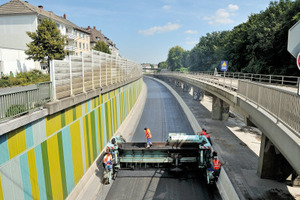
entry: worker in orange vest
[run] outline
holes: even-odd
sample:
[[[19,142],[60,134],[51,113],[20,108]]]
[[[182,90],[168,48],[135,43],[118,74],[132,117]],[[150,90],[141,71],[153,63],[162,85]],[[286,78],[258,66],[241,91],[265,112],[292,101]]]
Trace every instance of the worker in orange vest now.
[[[215,177],[218,177],[220,173],[221,167],[223,164],[218,158],[217,156],[214,156],[212,161],[212,165]]]
[[[208,140],[212,146],[212,142],[209,134],[207,133],[206,129],[202,128],[201,133],[200,131],[200,135],[205,135]]]
[[[105,164],[105,169],[107,170],[111,170],[112,168],[112,157],[110,152],[109,149],[106,149],[106,153],[103,159],[103,163]]]
[[[150,129],[145,127],[144,129],[147,142],[147,148],[151,148],[149,147],[153,145],[152,144],[150,140],[152,137],[150,130]]]

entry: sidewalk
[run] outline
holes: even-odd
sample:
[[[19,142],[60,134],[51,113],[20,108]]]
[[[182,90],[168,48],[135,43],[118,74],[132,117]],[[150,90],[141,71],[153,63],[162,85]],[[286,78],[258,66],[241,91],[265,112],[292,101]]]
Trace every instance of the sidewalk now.
[[[237,193],[241,199],[293,199],[300,200],[300,187],[290,187],[283,183],[266,179],[260,179],[257,173],[258,161],[258,157],[260,146],[260,140],[261,132],[257,129],[253,127],[247,127],[238,116],[232,117],[226,122],[211,119],[212,99],[213,98],[205,96],[201,103],[194,101],[191,95],[182,91],[182,89],[171,85],[179,94],[192,111],[201,127],[203,127],[212,133],[210,134],[213,141],[213,146],[218,152],[221,158],[221,161],[226,162],[224,167]]]

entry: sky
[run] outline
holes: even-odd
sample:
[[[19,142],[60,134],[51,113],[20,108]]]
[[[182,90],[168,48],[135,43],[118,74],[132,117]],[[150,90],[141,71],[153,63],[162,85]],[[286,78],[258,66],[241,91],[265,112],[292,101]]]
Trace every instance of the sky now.
[[[199,41],[200,37],[215,31],[231,30],[237,25],[246,21],[251,14],[255,14],[266,9],[271,1],[267,0],[166,0],[66,0],[26,0],[31,4],[35,6],[42,5],[46,11],[51,11],[60,16],[66,15],[68,20],[81,27],[95,27],[114,42],[119,50],[121,56],[139,63],[149,63],[156,64],[167,59],[169,49],[177,45],[186,50],[191,50]],[[1,4],[5,3],[9,0],[0,0]]]

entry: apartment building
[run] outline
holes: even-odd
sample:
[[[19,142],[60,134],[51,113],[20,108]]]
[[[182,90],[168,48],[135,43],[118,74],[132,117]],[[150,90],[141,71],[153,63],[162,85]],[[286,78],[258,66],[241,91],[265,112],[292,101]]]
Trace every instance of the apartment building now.
[[[14,73],[22,71],[28,71],[34,69],[41,69],[40,63],[30,60],[26,60],[27,56],[24,52],[27,48],[26,44],[31,42],[31,38],[26,34],[27,31],[34,32],[37,30],[37,26],[41,23],[43,19],[48,18],[55,22],[62,35],[67,35],[67,44],[64,50],[68,50],[68,55],[79,55],[83,52],[88,52],[90,48],[89,41],[89,32],[79,27],[67,19],[66,14],[59,16],[50,11],[46,11],[41,5],[37,7],[30,4],[26,1],[18,0],[12,0],[0,6],[0,72],[5,74]]]
[[[98,41],[104,41],[108,46],[112,54],[117,55],[119,55],[119,50],[116,46],[113,41],[112,41],[107,37],[103,34],[102,34],[101,30],[97,30],[95,26],[92,29],[89,25],[88,27],[84,29],[90,32],[90,43],[91,49],[95,46]]]

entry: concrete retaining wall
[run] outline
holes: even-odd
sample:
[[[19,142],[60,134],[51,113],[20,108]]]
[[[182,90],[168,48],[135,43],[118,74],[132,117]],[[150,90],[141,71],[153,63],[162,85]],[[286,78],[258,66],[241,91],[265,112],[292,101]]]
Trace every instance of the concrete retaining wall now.
[[[101,152],[103,148],[125,119],[134,105],[143,85],[141,79],[128,85],[119,88],[77,104],[48,116],[44,116],[14,130],[6,133],[0,136],[0,199],[14,199],[18,200],[27,199],[62,199],[66,198],[81,179]]]

